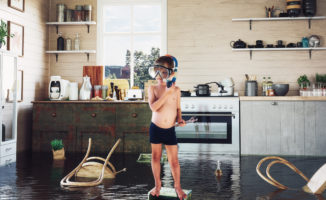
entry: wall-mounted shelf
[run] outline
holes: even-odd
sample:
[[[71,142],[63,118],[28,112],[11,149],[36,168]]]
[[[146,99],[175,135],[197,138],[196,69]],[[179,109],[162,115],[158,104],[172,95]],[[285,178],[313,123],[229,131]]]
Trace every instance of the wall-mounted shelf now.
[[[86,54],[87,56],[87,61],[89,61],[89,54],[95,54],[96,52],[96,50],[71,50],[69,51],[65,50],[59,51],[55,50],[53,51],[46,51],[47,54],[55,54],[56,56],[56,61],[58,61],[58,55],[61,54]]]
[[[58,26],[66,25],[71,26],[76,26],[85,25],[87,26],[88,34],[89,32],[89,26],[92,25],[96,25],[96,22],[94,21],[84,21],[80,22],[46,22],[46,25],[49,25],[56,26],[56,31],[58,35]]]
[[[311,20],[321,20],[326,19],[326,16],[316,16],[314,17],[281,17],[263,18],[235,18],[231,20],[234,22],[249,22],[249,27],[251,31],[252,29],[252,22],[255,21],[281,21],[298,20],[307,20],[308,22],[308,26],[310,30],[311,26]]]
[[[308,48],[236,48],[232,48],[233,51],[245,52],[249,52],[250,54],[250,61],[252,58],[252,52],[255,51],[308,51],[309,53],[309,57],[311,60],[311,52],[314,51],[322,50],[326,50],[326,47],[312,47]]]

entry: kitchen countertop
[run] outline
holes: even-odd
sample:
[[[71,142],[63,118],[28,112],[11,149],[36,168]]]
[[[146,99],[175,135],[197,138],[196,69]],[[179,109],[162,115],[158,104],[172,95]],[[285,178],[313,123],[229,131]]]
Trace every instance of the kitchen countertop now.
[[[326,101],[326,96],[240,96],[240,101]]]
[[[32,103],[45,103],[43,104],[50,103],[60,103],[65,104],[63,103],[72,104],[70,103],[77,104],[86,104],[84,103],[88,104],[97,103],[97,104],[99,103],[103,104],[101,103],[108,104],[113,103],[117,104],[132,103],[148,103],[148,102],[143,100],[131,101],[94,101],[96,100],[92,101],[52,101],[49,100],[45,101],[32,101]]]

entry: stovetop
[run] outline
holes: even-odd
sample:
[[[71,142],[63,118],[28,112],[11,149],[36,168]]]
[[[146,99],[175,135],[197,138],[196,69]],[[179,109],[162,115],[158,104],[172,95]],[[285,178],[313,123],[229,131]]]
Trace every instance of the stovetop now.
[[[221,96],[221,94],[219,93],[211,93],[211,95],[209,96],[196,96],[196,95],[195,93],[191,93],[191,96],[180,96],[183,97],[197,97],[201,98],[208,97],[239,97],[238,92],[235,92],[234,95],[229,95]]]

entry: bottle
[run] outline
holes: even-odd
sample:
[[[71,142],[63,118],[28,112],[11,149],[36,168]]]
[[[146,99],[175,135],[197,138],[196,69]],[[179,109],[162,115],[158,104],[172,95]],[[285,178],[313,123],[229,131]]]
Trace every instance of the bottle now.
[[[66,50],[69,51],[71,50],[72,42],[73,41],[69,38],[66,38]]]
[[[266,82],[266,77],[263,77],[262,88],[262,96],[266,96],[266,86],[267,80]]]
[[[268,76],[267,83],[267,96],[272,96],[273,92],[270,91],[273,90],[272,87],[273,83],[270,76],[269,78]]]
[[[220,162],[218,159],[217,164],[217,169],[215,170],[215,174],[218,178],[219,177],[223,175],[221,168],[220,170]]]
[[[57,39],[57,50],[64,50],[64,37],[63,39],[62,34],[61,31],[58,35],[59,37]]]
[[[80,42],[79,35],[77,32],[76,37],[74,40],[74,50],[79,51],[80,49]]]

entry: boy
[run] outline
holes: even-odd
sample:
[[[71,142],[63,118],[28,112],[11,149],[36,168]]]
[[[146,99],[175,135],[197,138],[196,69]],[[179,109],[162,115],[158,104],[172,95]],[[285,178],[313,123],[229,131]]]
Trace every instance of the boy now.
[[[172,57],[166,56],[162,56],[156,60],[154,67],[152,67],[150,73],[153,78],[155,77],[158,82],[157,85],[149,87],[148,98],[150,108],[152,111],[152,116],[150,128],[150,139],[152,151],[152,162],[151,160],[153,174],[155,182],[155,187],[151,190],[150,194],[157,197],[160,195],[161,183],[160,176],[161,166],[160,161],[162,153],[162,144],[165,144],[168,159],[171,169],[174,181],[174,187],[179,199],[185,199],[186,195],[182,190],[180,183],[180,167],[178,159],[178,152],[177,141],[174,127],[176,122],[178,122],[178,126],[185,126],[185,121],[182,119],[180,105],[180,89],[173,83],[171,87],[168,89],[164,80],[173,75],[173,68],[174,66]]]

